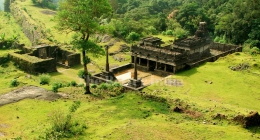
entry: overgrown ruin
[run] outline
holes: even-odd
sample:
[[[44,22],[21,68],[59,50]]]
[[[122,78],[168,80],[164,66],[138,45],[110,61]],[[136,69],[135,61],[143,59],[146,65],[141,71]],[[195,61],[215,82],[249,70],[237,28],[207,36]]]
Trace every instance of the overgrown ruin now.
[[[27,49],[23,46],[20,51],[14,52],[9,54],[11,60],[17,64],[20,68],[27,72],[32,74],[41,73],[55,72],[57,71],[56,66],[61,66],[67,68],[80,64],[80,54],[68,51],[60,48],[61,47],[55,46],[44,45],[40,45],[32,47],[32,49]]]

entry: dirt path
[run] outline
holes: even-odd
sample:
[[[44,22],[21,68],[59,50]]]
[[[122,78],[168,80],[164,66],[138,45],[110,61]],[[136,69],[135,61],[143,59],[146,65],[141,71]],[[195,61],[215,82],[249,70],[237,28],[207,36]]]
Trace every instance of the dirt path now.
[[[1,106],[12,103],[17,102],[21,100],[29,98],[30,99],[36,99],[49,100],[51,101],[59,98],[62,97],[60,94],[54,93],[45,89],[39,87],[33,86],[25,86],[10,92],[6,94],[0,95],[0,106]]]

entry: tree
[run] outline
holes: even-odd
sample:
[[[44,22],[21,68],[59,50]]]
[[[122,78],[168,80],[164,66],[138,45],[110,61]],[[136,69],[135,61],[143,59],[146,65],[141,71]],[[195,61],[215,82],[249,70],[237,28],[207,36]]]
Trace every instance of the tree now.
[[[74,38],[72,43],[79,49],[81,50],[83,59],[83,64],[85,75],[85,81],[86,85],[85,90],[85,94],[90,94],[90,86],[89,84],[90,80],[88,72],[87,65],[89,58],[85,54],[90,53],[96,55],[100,52],[102,52],[99,46],[89,40],[90,35],[97,32],[101,29],[99,23],[101,18],[103,18],[111,14],[112,10],[111,6],[107,0],[64,0],[59,3],[59,10],[57,14],[58,28],[60,31],[69,32],[76,32],[78,36]]]
[[[206,21],[207,23],[207,25],[209,25],[211,24],[208,17],[205,15],[203,9],[200,8],[198,4],[193,2],[194,3],[187,3],[181,6],[177,14],[176,19],[182,26],[185,30],[187,30],[192,34],[194,34],[196,31],[199,24],[199,22]]]

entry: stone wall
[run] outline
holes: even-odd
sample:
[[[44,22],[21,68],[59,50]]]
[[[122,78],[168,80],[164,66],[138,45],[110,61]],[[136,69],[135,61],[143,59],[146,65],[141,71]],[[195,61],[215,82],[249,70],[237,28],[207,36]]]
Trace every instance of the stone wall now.
[[[37,57],[29,55],[30,54],[23,54],[23,52],[19,51],[21,52],[13,52],[9,54],[10,60],[11,60],[17,64],[20,68],[29,73],[34,74],[41,73],[56,72],[56,63],[55,59],[51,58],[47,59],[41,59]]]
[[[135,66],[131,63],[123,65],[122,66],[111,69],[110,71],[114,73],[115,74],[116,74],[125,70],[130,69],[128,68],[132,68]]]
[[[39,22],[37,22],[27,13],[25,9],[23,9],[15,2],[13,2],[10,6],[11,13],[14,17],[19,25],[23,28],[23,31],[25,34],[34,45],[41,39],[44,38],[46,38],[47,34],[45,29],[43,25],[42,27]]]
[[[212,49],[224,52],[227,51],[238,48],[242,48],[241,47],[237,45],[227,44],[217,43],[216,42],[212,43],[212,45],[210,47],[210,49]]]

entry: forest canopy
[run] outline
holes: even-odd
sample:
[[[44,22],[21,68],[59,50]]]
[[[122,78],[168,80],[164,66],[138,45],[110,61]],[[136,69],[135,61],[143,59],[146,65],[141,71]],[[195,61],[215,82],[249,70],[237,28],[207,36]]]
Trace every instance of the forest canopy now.
[[[260,48],[260,0],[144,0],[108,0],[113,10],[113,15],[107,19],[102,21],[101,24],[105,25],[103,31],[112,35],[112,36],[121,38],[129,41],[130,36],[134,35],[141,37],[149,35],[158,34],[171,35],[180,38],[186,37],[189,35],[193,35],[197,28],[200,22],[204,21],[207,22],[207,27],[211,35],[215,42],[225,43],[240,44],[248,43],[252,47],[256,46]],[[37,5],[43,7],[48,7],[55,9],[53,4],[57,3],[57,0],[31,0]]]
[[[114,11],[113,20],[109,23],[110,27],[110,33],[118,37],[127,37],[132,31],[141,35],[160,33],[171,29],[175,35],[174,30],[182,28],[181,29],[189,32],[189,35],[193,35],[200,21],[206,21],[208,24],[208,28],[215,42],[239,44],[248,43],[252,46],[260,47],[260,6],[260,0],[148,0],[144,1],[140,0],[109,0]],[[119,25],[118,27],[114,25]]]

